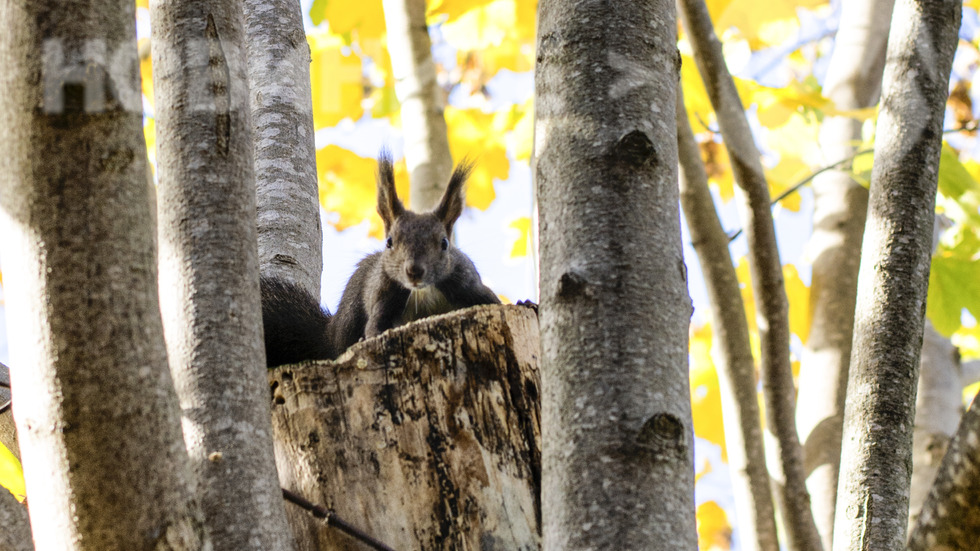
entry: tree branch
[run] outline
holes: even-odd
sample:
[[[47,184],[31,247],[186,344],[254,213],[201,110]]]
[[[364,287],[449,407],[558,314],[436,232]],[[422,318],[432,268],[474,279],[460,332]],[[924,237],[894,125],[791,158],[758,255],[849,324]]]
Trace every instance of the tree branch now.
[[[721,349],[715,360],[721,391],[724,428],[736,507],[740,524],[741,547],[745,550],[779,550],[769,475],[766,465],[756,388],[755,366],[751,350],[744,306],[728,246],[728,239],[720,223],[708,188],[707,175],[685,110],[682,92],[679,87],[677,106],[678,155],[681,174],[680,183],[680,199],[693,243],[701,265],[710,299],[715,346]]]
[[[778,502],[785,524],[790,549],[814,551],[823,549],[810,509],[810,499],[806,488],[801,449],[795,423],[795,392],[789,355],[788,305],[770,208],[770,198],[759,155],[732,78],[726,67],[721,47],[703,0],[679,0],[679,11],[693,49],[697,65],[718,119],[718,124],[731,159],[735,180],[742,192],[740,196],[743,217],[746,221],[752,287],[758,306],[762,380],[768,429],[774,433],[778,464],[770,466],[775,472]]]

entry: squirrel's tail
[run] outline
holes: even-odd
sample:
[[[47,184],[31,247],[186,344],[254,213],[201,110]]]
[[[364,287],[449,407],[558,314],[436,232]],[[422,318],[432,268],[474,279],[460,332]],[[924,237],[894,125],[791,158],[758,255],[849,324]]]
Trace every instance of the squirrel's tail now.
[[[320,307],[319,302],[307,291],[294,283],[273,277],[262,277],[260,281],[267,367],[272,367],[316,359],[331,359],[335,357],[327,336],[327,329],[332,315]]]

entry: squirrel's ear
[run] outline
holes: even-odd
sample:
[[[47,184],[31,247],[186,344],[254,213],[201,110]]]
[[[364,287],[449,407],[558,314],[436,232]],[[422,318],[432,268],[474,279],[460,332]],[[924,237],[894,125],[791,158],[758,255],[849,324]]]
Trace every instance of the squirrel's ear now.
[[[457,165],[452,174],[444,194],[439,204],[433,212],[438,219],[442,222],[446,229],[447,234],[451,234],[454,223],[462,213],[465,198],[464,185],[473,168],[473,161],[465,159]]]
[[[377,210],[384,224],[385,234],[388,234],[395,220],[404,213],[405,209],[402,203],[397,196],[395,185],[393,164],[390,151],[384,147],[380,152],[378,158],[377,189]]]

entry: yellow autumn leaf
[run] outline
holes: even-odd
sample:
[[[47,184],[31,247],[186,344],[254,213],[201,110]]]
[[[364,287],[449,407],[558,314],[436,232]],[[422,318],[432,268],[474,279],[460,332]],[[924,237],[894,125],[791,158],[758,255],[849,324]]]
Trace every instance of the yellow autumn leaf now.
[[[519,72],[525,72],[533,69],[534,61],[533,46],[535,37],[534,2],[510,0],[495,0],[474,6],[442,25],[441,31],[446,41],[458,51],[458,62],[464,69],[481,74],[485,80],[504,68]]]
[[[756,308],[751,283],[750,267],[747,256],[743,256],[736,262],[736,277],[739,282],[749,331],[750,344],[753,356],[757,358],[761,357],[761,346],[758,332]]]
[[[339,146],[329,145],[318,150],[316,154],[320,203],[326,211],[338,213],[339,218],[333,225],[340,230],[360,223],[365,220],[370,220],[370,235],[377,238],[383,237],[383,227],[380,219],[376,213],[376,183],[375,176],[377,168],[377,160],[361,157]],[[395,162],[396,189],[400,197],[407,197],[408,181],[404,161]]]
[[[693,57],[690,53],[690,47],[685,41],[679,45],[682,49],[681,76],[685,105],[691,126],[695,134],[704,133],[707,125],[711,125],[714,120],[714,111]]]
[[[155,158],[155,119],[146,118],[143,126],[144,138],[149,158]]]
[[[149,9],[149,8],[148,4],[149,0],[136,0],[136,7],[139,8]]]
[[[330,31],[337,35],[345,35],[356,34],[360,40],[375,38],[379,38],[385,33],[385,25],[382,0],[364,0],[357,2],[344,2],[336,0],[316,0],[310,8],[310,17],[315,26],[326,20],[329,24]]]
[[[519,233],[512,246],[510,256],[512,258],[519,258],[527,256],[531,237],[532,220],[528,217],[520,217],[510,223],[508,228],[517,230]]]
[[[529,161],[531,157],[533,146],[533,137],[534,119],[533,98],[527,101],[523,106],[514,106],[514,112],[518,118],[513,124],[512,129],[505,137],[506,143],[513,155],[515,160],[525,161]]]
[[[799,27],[797,8],[811,8],[826,4],[826,0],[774,0],[762,3],[751,0],[707,0],[707,6],[716,30],[720,36],[733,27],[748,41],[754,50],[780,43],[778,42],[767,42],[766,39],[778,40],[789,32],[785,25],[790,25],[795,28]],[[777,30],[773,29],[773,25],[783,25],[785,26]]]
[[[974,324],[971,326],[962,325],[951,337],[953,343],[957,348],[963,359],[976,359],[980,358],[980,324]]]
[[[775,199],[807,177],[812,173],[809,166],[796,157],[786,156],[780,159],[776,166],[766,169],[765,173],[769,186],[771,198]],[[799,191],[795,191],[779,201],[780,208],[795,212],[799,212],[801,205],[801,197]]]
[[[732,528],[724,509],[714,501],[707,501],[698,506],[696,512],[698,540],[698,548],[702,551],[728,551],[731,547]]]
[[[345,118],[358,119],[363,115],[362,101],[364,89],[361,58],[345,47],[341,38],[335,35],[320,31],[307,34],[312,56],[310,71],[313,110],[315,129],[320,129],[333,126]]]
[[[712,331],[710,324],[705,324],[693,330],[690,339],[690,378],[692,402],[692,412],[695,436],[720,446],[723,459],[727,458],[727,451],[722,420],[722,411],[720,390],[716,370],[711,357]]]
[[[797,158],[804,162],[809,159],[815,160],[821,158],[818,143],[819,124],[815,117],[808,117],[798,113],[792,113],[782,124],[766,127],[766,143],[784,157],[790,157]]]
[[[0,443],[0,485],[10,491],[19,501],[23,502],[26,497],[26,490],[22,467],[20,461],[16,457],[4,444]]]
[[[476,109],[460,109],[448,106],[445,111],[450,148],[453,158],[458,160],[468,156],[477,162],[467,184],[466,198],[468,205],[483,210],[487,209],[495,197],[493,179],[506,179],[509,174],[509,162],[504,141],[504,132],[509,122],[508,117],[494,114],[488,114]]]
[[[810,327],[809,288],[800,277],[797,268],[791,264],[783,265],[783,274],[789,306],[789,319],[790,331],[798,337],[802,343],[807,343]]]
[[[709,185],[715,186],[722,201],[729,202],[734,196],[734,183],[733,174],[727,150],[722,143],[711,140],[698,143],[708,178]]]

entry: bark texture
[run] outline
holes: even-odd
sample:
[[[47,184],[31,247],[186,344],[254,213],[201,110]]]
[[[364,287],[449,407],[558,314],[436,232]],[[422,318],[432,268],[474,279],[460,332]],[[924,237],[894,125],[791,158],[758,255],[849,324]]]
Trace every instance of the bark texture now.
[[[925,324],[921,351],[920,370],[916,396],[915,425],[913,430],[912,475],[910,484],[909,527],[913,527],[932,486],[963,413],[962,398],[963,388],[960,384],[960,369],[959,354],[949,339],[937,333],[928,320]]]
[[[63,2],[26,0],[1,3],[0,18],[5,31],[0,34],[0,147],[0,205],[3,227],[4,279],[12,364],[26,367],[11,372],[20,445],[37,549],[145,550],[200,549],[208,546],[180,431],[180,413],[169,372],[159,311],[151,216],[149,207],[133,3],[127,0],[74,1],[67,10]]]
[[[876,155],[870,191],[867,227],[863,242],[843,433],[841,468],[835,524],[834,550],[899,549],[905,544],[915,398],[932,243],[935,201],[944,109],[949,76],[963,4],[953,0],[901,0],[896,2],[883,82],[882,108],[877,127]]]
[[[802,357],[799,386],[808,390],[799,394],[796,417],[797,428],[804,447],[804,462],[814,519],[825,549],[831,549],[840,458],[842,424],[853,329],[858,270],[867,209],[867,190],[851,178],[849,161],[839,169],[822,172],[811,183],[814,194],[813,231],[806,250],[812,261],[812,281],[810,289],[811,327]],[[824,93],[837,110],[855,110],[875,105],[879,100],[886,45],[894,0],[852,0],[842,3],[840,21],[823,88]],[[862,122],[852,117],[825,117],[822,123],[819,140],[824,165],[832,165],[853,156],[861,139]]]
[[[708,186],[707,174],[685,110],[682,94],[679,88],[677,107],[678,152],[680,172],[680,198],[694,247],[698,255],[710,299],[713,333],[713,355],[721,390],[725,437],[739,527],[741,550],[777,551],[779,547],[769,475],[766,464],[756,387],[755,365],[750,346],[749,333],[742,296],[729,250],[729,238],[720,223]]]
[[[27,510],[25,506],[18,502],[16,498],[4,488],[0,487],[0,528],[0,551],[33,551],[34,549]]]
[[[281,367],[270,371],[277,455],[283,486],[335,511],[338,516],[395,549],[435,551],[469,549],[520,551],[539,550],[540,435],[537,364],[540,345],[535,310],[516,306],[482,306],[410,323],[358,344],[334,362],[320,362]],[[301,550],[363,550],[354,540],[314,519],[302,509],[289,508],[289,518]]]
[[[240,5],[232,1],[159,0],[151,2],[158,148],[161,295],[169,357],[184,418],[184,435],[191,463],[201,481],[203,509],[216,550],[238,551],[246,549],[283,550],[292,548],[274,462],[269,406],[264,384],[265,368],[259,296],[251,126],[248,108]]]
[[[8,408],[6,412],[0,414],[0,441],[19,461],[20,457],[19,446],[16,429],[12,413],[12,408]],[[0,382],[4,383],[9,386],[0,386],[0,407],[11,399],[11,393],[9,387],[10,381],[9,368],[0,362]]]
[[[391,59],[405,142],[405,155],[410,177],[409,207],[418,213],[437,206],[449,179],[453,164],[448,142],[447,128],[444,117],[445,99],[437,81],[435,63],[431,54],[431,43],[426,24],[426,0],[383,0],[389,52]]]
[[[535,174],[539,196],[541,255],[542,407],[543,459],[542,502],[544,549],[570,551],[584,549],[695,549],[692,467],[693,440],[687,366],[687,334],[691,307],[681,249],[678,206],[675,101],[679,65],[674,9],[669,1],[619,3],[616,10],[592,0],[542,0],[539,4],[536,76]]]
[[[255,180],[256,184],[259,263],[262,275],[280,277],[298,284],[319,298],[322,267],[322,229],[320,223],[309,64],[312,60],[305,34],[299,0],[245,0],[242,4],[244,11],[250,108],[253,128]]]
[[[943,459],[935,482],[922,508],[917,523],[914,527],[906,550],[911,551],[966,551],[975,549],[980,535],[980,517],[975,509],[980,501],[980,408],[978,396],[962,419],[948,451]]]
[[[805,484],[802,451],[795,423],[795,390],[789,354],[788,304],[770,208],[770,197],[761,162],[733,80],[727,69],[721,47],[703,0],[681,0],[678,4],[699,71],[718,119],[718,124],[731,159],[749,248],[749,261],[753,294],[756,300],[761,353],[761,372],[767,428],[775,437],[771,440],[776,460],[770,462],[778,508],[784,522],[789,549],[817,551],[823,548],[810,508],[810,497]]]

